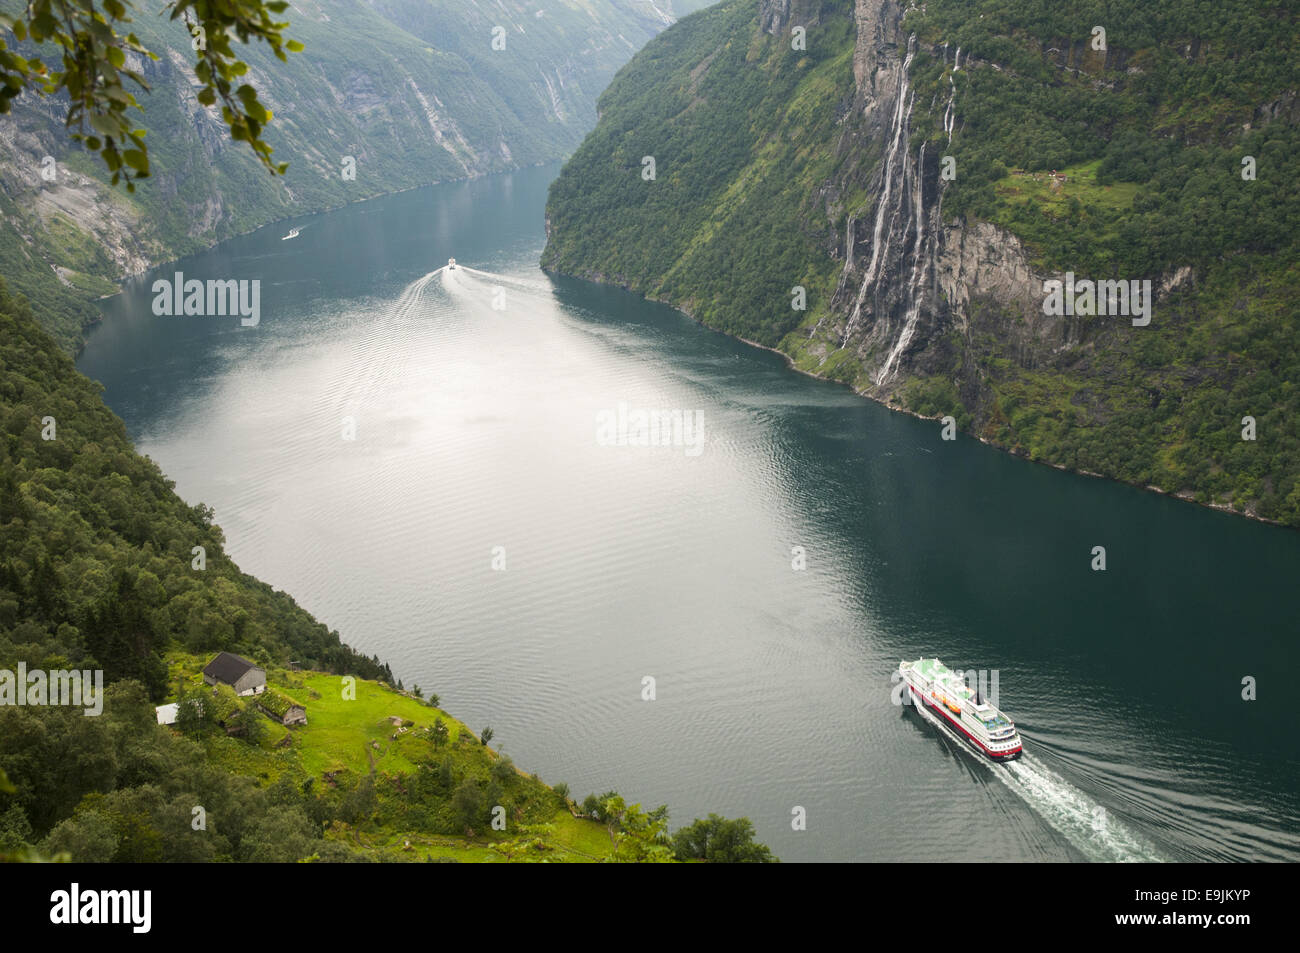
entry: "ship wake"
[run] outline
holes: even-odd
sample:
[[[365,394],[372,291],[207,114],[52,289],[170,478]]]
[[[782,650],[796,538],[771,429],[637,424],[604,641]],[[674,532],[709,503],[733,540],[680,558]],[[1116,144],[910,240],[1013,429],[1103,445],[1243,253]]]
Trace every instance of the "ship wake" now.
[[[1086,794],[1026,752],[1019,760],[998,766],[998,778],[1089,860],[1101,862],[1153,862],[1163,860],[1151,845],[1145,843]]]
[[[1157,862],[1163,860],[1152,846],[1144,842],[1114,817],[1101,805],[1063,777],[1040,762],[1027,751],[1017,760],[989,766],[997,778],[1087,859],[1094,862]],[[953,738],[951,730],[922,704],[913,710]],[[964,743],[959,743],[960,749],[986,765],[988,760],[974,752]]]

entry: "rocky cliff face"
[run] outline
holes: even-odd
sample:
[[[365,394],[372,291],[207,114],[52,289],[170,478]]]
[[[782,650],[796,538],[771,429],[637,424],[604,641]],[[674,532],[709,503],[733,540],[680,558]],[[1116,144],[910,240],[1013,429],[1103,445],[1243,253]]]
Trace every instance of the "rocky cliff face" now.
[[[838,350],[849,350],[865,373],[855,383],[860,390],[882,400],[895,399],[913,374],[952,374],[962,360],[949,335],[954,333],[967,342],[985,333],[995,333],[1004,344],[1003,352],[1025,367],[1070,361],[1071,352],[1114,330],[1090,326],[1083,318],[1043,315],[1043,282],[1054,275],[1036,273],[1018,237],[986,222],[944,224],[942,150],[931,143],[912,144],[912,120],[916,104],[909,73],[918,42],[902,33],[903,9],[893,0],[856,0],[854,13],[857,35],[853,60],[855,99],[837,147],[847,161],[826,190],[828,217],[834,218],[836,199],[865,187],[871,203],[860,209],[847,209],[847,223],[836,253],[843,263],[828,315],[811,332],[806,352],[829,361]],[[958,74],[972,63],[959,49],[946,46],[929,50],[949,71],[947,104],[943,105],[944,132],[951,143]],[[960,389],[968,407],[977,409],[987,401],[976,374],[963,375]],[[777,19],[789,0],[770,0],[771,15]]]
[[[733,0],[659,37],[601,97],[605,115],[551,188],[544,268],[622,285],[686,309],[707,325],[786,352],[801,370],[842,381],[879,400],[925,415],[955,417],[962,429],[1016,453],[1300,525],[1300,439],[1294,439],[1292,391],[1277,384],[1300,360],[1294,329],[1294,224],[1300,212],[1299,70],[1293,64],[1298,29],[1241,0],[1218,23],[1206,21],[1194,0],[1149,7],[1136,0],[1108,4],[1109,43],[1073,10],[1048,6],[1031,13],[994,0]],[[1141,292],[1141,305],[1111,312],[1088,287],[1079,311],[1048,311],[1052,279],[1068,285],[1063,272]],[[1267,448],[1241,432],[1262,414],[1273,417],[1274,443]],[[660,185],[643,185],[633,160],[651,153],[659,158]],[[805,23],[808,47],[791,43]],[[1254,176],[1261,155],[1270,179]]]
[[[140,94],[153,174],[131,196],[109,186],[102,166],[71,144],[64,128],[66,105],[23,96],[0,126],[0,264],[12,289],[57,305],[42,312],[64,315],[52,329],[63,344],[75,347],[82,322],[92,316],[84,293],[105,294],[117,279],[269,222],[419,185],[499,171],[555,159],[571,149],[595,120],[595,99],[610,77],[645,41],[674,21],[671,11],[696,7],[696,0],[674,3],[616,0],[592,8],[579,0],[562,0],[541,10],[526,0],[433,0],[420,5],[373,0],[305,0],[288,13],[289,34],[307,47],[281,64],[255,43],[241,53],[249,65],[247,77],[274,115],[267,139],[290,168],[285,178],[272,178],[253,161],[251,151],[232,141],[217,112],[196,103],[191,51],[183,27],[151,18],[134,25],[145,46],[160,55],[154,60],[132,56],[128,65],[146,77],[150,92]],[[355,176],[342,174],[345,156],[354,164]],[[504,50],[493,47],[497,30]]]

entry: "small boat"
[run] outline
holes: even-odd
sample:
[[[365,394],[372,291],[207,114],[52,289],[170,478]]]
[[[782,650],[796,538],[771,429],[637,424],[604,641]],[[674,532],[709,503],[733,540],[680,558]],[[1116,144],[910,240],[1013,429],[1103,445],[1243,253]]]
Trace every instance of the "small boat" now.
[[[456,266],[456,262],[455,258],[449,258],[447,264],[446,268],[449,270],[455,270]]]
[[[298,237],[301,231],[297,228],[291,228],[288,234],[282,237],[282,241],[292,239]]]

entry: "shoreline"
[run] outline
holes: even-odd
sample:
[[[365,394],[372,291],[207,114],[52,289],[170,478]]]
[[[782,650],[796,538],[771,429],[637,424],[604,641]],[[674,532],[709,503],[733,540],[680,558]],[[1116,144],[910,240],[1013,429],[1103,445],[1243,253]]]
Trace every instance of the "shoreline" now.
[[[610,281],[543,268],[545,274],[586,281],[608,287],[617,287],[640,296],[646,300],[672,308],[685,316],[702,328],[764,351],[770,352],[783,358],[789,369],[814,379],[845,387],[855,395],[871,401],[890,411],[905,414],[921,420],[941,421],[942,416],[927,416],[903,407],[894,405],[847,382],[838,380],[799,367],[792,356],[778,348],[767,345],[711,327],[700,320],[684,306],[645,293],[621,281]],[[1072,468],[1047,460],[1034,460],[1026,454],[992,441],[975,433],[962,430],[960,432],[988,447],[1031,464],[1048,466],[1059,471],[1102,480],[1167,497],[1256,523],[1286,529],[1291,528],[1277,520],[1266,518],[1219,503],[1198,501],[1186,491],[1171,491],[1155,485],[1142,485],[1093,471]]]
[[[477,172],[455,178],[437,180],[385,191],[315,209],[303,209],[289,215],[273,218],[247,229],[208,242],[198,249],[151,263],[141,269],[104,278],[118,286],[116,291],[108,294],[88,296],[85,300],[98,310],[99,302],[109,300],[123,293],[122,285],[155,269],[170,265],[210,250],[227,241],[250,235],[264,228],[287,222],[293,219],[328,213],[358,204],[422,189],[471,181],[497,175],[504,175],[541,167],[550,163],[565,161],[566,157],[562,156],[535,163],[489,172]],[[86,334],[102,323],[105,317],[100,311],[96,317],[80,327],[81,340],[73,357],[74,362],[79,359],[86,345]]]

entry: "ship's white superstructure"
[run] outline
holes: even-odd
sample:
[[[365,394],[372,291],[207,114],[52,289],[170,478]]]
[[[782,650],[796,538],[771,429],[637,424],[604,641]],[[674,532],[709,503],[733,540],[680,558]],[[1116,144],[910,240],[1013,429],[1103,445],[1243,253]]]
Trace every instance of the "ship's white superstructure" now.
[[[1009,718],[968,686],[962,676],[946,668],[939,659],[922,659],[912,662],[900,662],[899,671],[907,686],[912,703],[927,713],[952,735],[994,760],[1003,761],[1019,757],[1022,752],[1022,742],[1014,724]]]

